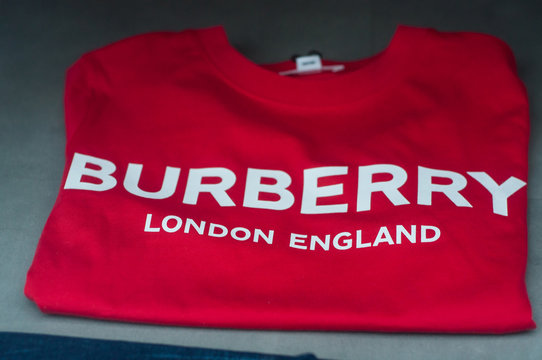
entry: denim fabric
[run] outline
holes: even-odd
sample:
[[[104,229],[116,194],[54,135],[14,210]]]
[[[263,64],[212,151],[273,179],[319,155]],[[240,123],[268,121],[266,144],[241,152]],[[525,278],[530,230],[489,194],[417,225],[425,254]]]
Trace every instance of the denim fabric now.
[[[232,351],[202,348],[161,345],[122,341],[101,340],[59,336],[5,332],[0,332],[0,359],[5,360],[35,359],[44,360],[68,360],[98,359],[102,360],[137,359],[149,359],[172,360],[184,359],[191,360],[318,360],[313,354],[305,354],[297,356],[290,356],[270,355],[257,353]]]

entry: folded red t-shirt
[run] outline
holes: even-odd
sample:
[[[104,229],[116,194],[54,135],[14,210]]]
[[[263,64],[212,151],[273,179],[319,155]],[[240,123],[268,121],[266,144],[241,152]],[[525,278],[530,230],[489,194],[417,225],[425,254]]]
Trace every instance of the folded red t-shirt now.
[[[398,24],[388,47],[371,57],[350,61],[333,60],[315,55],[266,64],[255,63],[232,46],[222,25],[151,33],[133,36],[85,53],[67,71],[65,101],[66,133],[66,163],[58,197],[42,233],[24,291],[44,312],[114,320],[190,326],[266,329],[399,331],[404,332],[511,333],[535,328],[525,284],[527,252],[526,193],[529,124],[526,88],[518,76],[514,55],[507,44],[495,36],[473,32],[450,32]]]

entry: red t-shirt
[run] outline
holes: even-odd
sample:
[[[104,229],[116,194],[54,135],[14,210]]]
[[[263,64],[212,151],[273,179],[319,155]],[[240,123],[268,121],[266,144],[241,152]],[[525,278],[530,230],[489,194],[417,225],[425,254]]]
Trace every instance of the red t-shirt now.
[[[67,71],[65,100],[67,145],[65,169],[58,197],[43,231],[24,291],[45,312],[115,320],[193,326],[274,329],[503,333],[535,329],[525,285],[527,251],[526,192],[529,125],[526,89],[517,75],[514,55],[506,43],[494,36],[472,32],[447,32],[399,24],[387,48],[371,57],[354,61],[322,60],[322,66],[344,65],[343,70],[283,75],[296,67],[292,60],[258,65],[241,54],[229,41],[222,24],[205,28],[137,35],[83,54]]]

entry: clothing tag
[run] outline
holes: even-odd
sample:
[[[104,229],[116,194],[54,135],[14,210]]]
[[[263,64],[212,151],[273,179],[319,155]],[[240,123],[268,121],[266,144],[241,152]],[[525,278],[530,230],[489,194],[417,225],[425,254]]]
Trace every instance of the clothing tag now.
[[[298,72],[313,71],[318,71],[322,70],[322,63],[321,59],[319,55],[308,55],[306,56],[300,56],[296,58],[296,69]]]
[[[336,72],[344,70],[345,68],[344,64],[326,65],[322,65],[322,59],[321,55],[317,54],[311,54],[304,56],[295,56],[296,68],[279,72],[277,73],[280,75],[304,75],[323,72],[324,71],[329,71]]]

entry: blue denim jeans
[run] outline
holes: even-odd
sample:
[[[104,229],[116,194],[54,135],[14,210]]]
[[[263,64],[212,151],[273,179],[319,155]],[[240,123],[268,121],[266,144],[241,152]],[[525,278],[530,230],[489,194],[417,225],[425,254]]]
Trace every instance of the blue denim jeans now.
[[[242,352],[192,347],[162,345],[122,341],[99,340],[93,339],[46,335],[5,332],[0,332],[0,359],[5,360],[33,359],[46,360],[81,360],[85,359],[114,360],[126,359],[195,360],[318,360],[313,354],[304,354],[297,356],[288,356],[272,355],[249,352]]]

